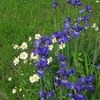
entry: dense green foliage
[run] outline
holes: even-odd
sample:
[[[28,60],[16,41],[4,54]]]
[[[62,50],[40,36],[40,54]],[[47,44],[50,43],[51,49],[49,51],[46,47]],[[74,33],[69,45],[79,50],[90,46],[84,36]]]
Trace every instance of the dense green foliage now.
[[[40,85],[39,82],[32,85],[29,81],[29,77],[33,74],[33,70],[35,73],[35,68],[32,67],[34,66],[29,64],[29,63],[25,64],[21,63],[19,66],[15,67],[13,64],[13,58],[20,52],[18,51],[14,51],[13,47],[12,46],[13,42],[15,45],[16,43],[20,45],[23,41],[27,41],[29,36],[31,36],[34,41],[34,36],[37,32],[43,35],[49,35],[56,31],[61,29],[63,25],[63,20],[64,22],[65,18],[69,16],[74,19],[78,16],[79,12],[78,11],[79,8],[75,8],[67,5],[64,0],[59,1],[63,5],[63,9],[61,8],[57,8],[57,10],[56,14],[54,14],[54,10],[52,7],[52,0],[0,0],[0,100],[39,100],[39,97],[37,93]],[[98,32],[94,29],[90,27],[85,34],[81,34],[79,38],[77,40],[75,39],[68,43],[66,47],[63,51],[64,54],[70,59],[68,62],[68,67],[76,65],[79,72],[83,74],[83,76],[85,76],[91,73],[94,73],[95,77],[95,82],[94,80],[95,88],[96,86],[95,92],[91,93],[92,92],[84,93],[86,94],[88,99],[86,100],[100,100],[100,75],[99,70],[96,69],[95,66],[100,64],[100,28]],[[100,15],[99,10],[100,12],[100,3],[95,3],[95,0],[83,0],[84,5],[89,4],[92,6],[93,16],[92,15],[91,26],[94,22],[95,23],[100,27]],[[51,84],[48,83],[50,83],[49,76],[46,76],[45,81],[46,79],[48,86],[44,83],[42,83],[43,87],[48,87],[48,89],[53,88]],[[18,90],[22,87],[22,91],[15,94],[12,94],[12,89],[16,86]],[[53,69],[54,71],[57,66],[56,61],[54,61],[52,66],[55,68]],[[32,48],[33,44],[29,42],[29,50],[31,51],[33,47]],[[12,77],[12,81],[8,82],[8,77]],[[24,99],[23,95],[25,95]]]

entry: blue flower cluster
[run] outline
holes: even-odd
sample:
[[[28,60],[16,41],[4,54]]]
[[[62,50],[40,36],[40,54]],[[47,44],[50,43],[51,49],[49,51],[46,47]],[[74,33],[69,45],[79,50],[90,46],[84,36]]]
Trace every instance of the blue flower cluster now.
[[[67,70],[66,71],[66,67],[61,65],[60,63],[61,67],[60,70],[56,73],[59,75],[55,76],[55,81],[54,85],[57,86],[62,86],[60,87],[65,86],[66,88],[67,89],[68,89],[72,91],[73,91],[73,93],[69,93],[66,95],[71,97],[71,99],[76,100],[86,100],[86,98],[83,93],[83,91],[87,90],[92,91],[96,90],[95,89],[94,85],[92,85],[94,81],[94,76],[93,75],[89,75],[86,77],[81,77],[76,81],[78,82],[71,82],[67,79],[72,75],[75,76],[75,69],[74,68],[70,68]],[[65,56],[60,55],[59,59],[60,57],[60,62],[64,61],[65,60]]]
[[[60,45],[65,44],[69,41],[71,41],[71,37],[73,37],[78,38],[81,33],[81,32],[85,32],[89,25],[89,21],[91,17],[90,18],[91,12],[91,7],[87,5],[85,8],[80,10],[80,13],[86,12],[90,14],[88,17],[88,14],[83,16],[83,15],[79,17],[75,20],[73,20],[69,17],[66,19],[65,19],[63,28],[59,31],[54,32],[52,35],[48,36],[40,37],[40,38],[35,40],[34,44],[35,50],[33,52],[35,57],[36,56],[38,55],[38,60],[35,61],[35,66],[37,66],[37,72],[40,76],[44,77],[45,76],[45,72],[49,67],[48,58],[49,60],[51,49],[50,51],[49,47],[54,45],[55,43],[59,46]],[[66,64],[67,57],[62,54],[56,57],[59,62],[60,68],[55,74],[56,74],[55,79],[55,83],[53,84],[57,87],[60,86],[64,86],[68,89],[75,92],[68,93],[67,96],[71,97],[74,100],[86,100],[86,98],[83,93],[84,90],[94,91],[94,86],[92,85],[94,80],[94,76],[92,75],[90,75],[86,77],[81,77],[75,82],[71,82],[67,79],[72,75],[75,76],[75,69],[73,68],[66,69],[67,63]],[[41,98],[41,100],[44,100],[50,97],[54,97],[54,91],[50,91],[49,93],[46,92],[41,90],[39,93]],[[81,0],[68,0],[66,1],[72,5],[77,6],[81,6],[82,4]],[[52,5],[56,10],[56,8],[59,4],[60,5],[56,0]],[[85,24],[82,24],[83,23]]]
[[[38,67],[38,71],[37,71],[39,75],[44,76],[44,69],[49,66],[48,63],[47,59],[49,58],[49,52],[50,54],[49,46],[54,44],[53,41],[55,38],[56,40],[58,45],[64,44],[69,41],[71,41],[71,36],[75,36],[73,37],[78,38],[81,32],[83,31],[83,32],[85,31],[85,27],[80,25],[80,21],[84,21],[89,22],[85,20],[87,20],[87,18],[85,18],[79,21],[79,17],[77,21],[78,22],[74,22],[69,16],[64,22],[64,26],[62,30],[63,31],[54,32],[54,34],[52,34],[52,35],[48,37],[48,36],[41,37],[40,39],[35,40],[34,44],[35,48],[36,49],[32,52],[34,52],[34,56],[39,55],[39,59],[36,63],[35,65]],[[61,62],[62,66],[66,66],[66,62],[65,64],[63,61]]]
[[[52,98],[53,100],[54,96],[54,91],[50,91],[48,94],[46,91],[41,91],[43,90],[39,91],[40,96],[41,100],[45,100],[49,98]]]
[[[82,6],[82,4],[81,0],[66,0],[68,3],[74,6]]]

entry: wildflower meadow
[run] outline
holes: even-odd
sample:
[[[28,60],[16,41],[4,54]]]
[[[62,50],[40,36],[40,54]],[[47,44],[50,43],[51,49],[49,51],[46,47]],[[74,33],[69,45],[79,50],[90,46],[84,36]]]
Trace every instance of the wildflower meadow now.
[[[100,0],[0,0],[0,100],[100,100],[100,12]]]

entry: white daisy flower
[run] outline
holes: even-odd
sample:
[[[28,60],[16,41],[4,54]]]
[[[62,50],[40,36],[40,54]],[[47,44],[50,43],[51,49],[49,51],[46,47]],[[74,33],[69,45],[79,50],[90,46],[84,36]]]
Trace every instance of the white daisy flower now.
[[[40,39],[41,37],[41,35],[39,34],[35,34],[35,39]]]
[[[19,61],[19,58],[18,57],[14,59],[13,63],[15,66],[18,65]]]
[[[11,81],[12,79],[12,77],[10,77],[9,76],[8,81]]]
[[[13,47],[13,49],[19,49],[19,47],[16,43]]]
[[[49,50],[52,51],[53,49],[53,45],[49,45]]]
[[[32,83],[37,82],[40,78],[38,74],[34,74],[34,75],[29,77],[29,81]]]
[[[16,89],[13,89],[12,92],[14,95],[16,93]]]
[[[27,49],[28,46],[26,42],[23,42],[21,46],[19,47],[23,50]]]
[[[34,53],[31,53],[30,56],[30,58],[35,60],[38,61],[39,59],[39,55],[38,54],[34,55]]]
[[[48,65],[52,62],[52,57],[49,57],[49,59],[47,59]]]
[[[59,46],[58,44],[59,48],[60,49],[66,48],[64,47],[66,46],[65,43],[61,43]]]
[[[33,38],[29,37],[28,41],[31,41],[32,39]]]
[[[21,52],[19,58],[23,60],[27,59],[28,58],[28,54],[26,52],[22,52],[22,54]]]

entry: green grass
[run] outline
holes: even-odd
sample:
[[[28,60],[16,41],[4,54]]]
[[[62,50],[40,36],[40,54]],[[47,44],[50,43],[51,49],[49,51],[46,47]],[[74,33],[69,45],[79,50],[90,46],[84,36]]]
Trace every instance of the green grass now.
[[[25,65],[21,64],[17,67],[13,66],[13,59],[18,53],[18,51],[14,51],[12,47],[13,42],[14,43],[20,44],[24,41],[27,41],[29,36],[31,36],[34,40],[34,34],[39,33],[43,35],[49,35],[56,31],[57,30],[61,30],[63,26],[63,23],[64,19],[68,16],[72,16],[70,17],[75,18],[78,16],[78,9],[75,8],[70,6],[70,7],[66,4],[65,4],[64,0],[60,1],[64,7],[63,10],[60,8],[57,9],[57,13],[55,15],[53,9],[51,5],[52,5],[52,0],[0,0],[0,92],[1,96],[0,100],[38,100],[37,92],[40,85],[36,83],[32,86],[28,80],[29,76],[33,74],[33,70],[34,70],[33,66],[32,66],[28,64]],[[75,43],[76,41],[77,40],[73,39],[72,42],[68,43],[66,49],[63,51],[65,55],[69,57],[70,61],[68,66],[79,65],[78,69],[80,68],[79,72],[84,72],[86,76],[90,73],[94,73],[95,75],[95,81],[94,83],[96,87],[96,90],[94,94],[90,93],[87,94],[88,100],[100,100],[100,95],[99,97],[100,91],[100,78],[99,71],[95,70],[94,66],[99,64],[100,62],[100,32],[97,32],[93,29],[89,28],[85,34],[81,34],[81,35],[77,41],[77,44]],[[95,3],[95,0],[83,0],[84,4],[84,5],[88,3],[92,6],[93,12],[93,17],[91,21],[91,23],[96,23],[100,28],[100,12],[99,14],[100,8],[99,4]],[[16,85],[19,90],[20,87],[24,90],[20,93],[18,93],[14,95],[12,94],[12,90]],[[79,53],[83,54],[79,57],[84,60],[79,62],[81,63],[78,63],[79,56],[78,55]],[[10,75],[14,79],[10,82],[7,80]],[[22,95],[25,95],[25,98],[23,99]],[[21,73],[25,74],[22,77]],[[29,92],[27,92],[27,87],[29,90]],[[56,18],[56,25],[55,22],[55,16]],[[49,87],[53,88],[51,85]],[[49,80],[48,83],[49,85]]]

